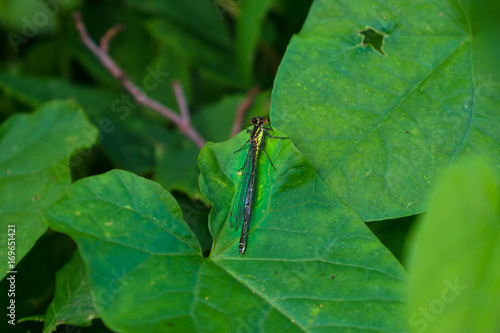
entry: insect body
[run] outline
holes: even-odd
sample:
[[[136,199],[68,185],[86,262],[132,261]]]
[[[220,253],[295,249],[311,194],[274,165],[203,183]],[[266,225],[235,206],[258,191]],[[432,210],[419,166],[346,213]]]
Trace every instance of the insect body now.
[[[250,137],[241,148],[233,153],[241,151],[249,142],[250,144],[244,166],[239,171],[243,170],[243,175],[239,185],[230,215],[230,226],[238,230],[241,224],[242,226],[241,236],[238,249],[240,254],[244,254],[246,247],[248,227],[251,217],[254,201],[256,187],[257,173],[257,162],[261,149],[269,160],[274,170],[276,169],[264,149],[264,134],[271,138],[288,139],[284,137],[274,137],[267,132],[272,130],[271,126],[265,127],[268,122],[266,118],[262,117],[254,117],[251,121],[254,127],[248,130]]]

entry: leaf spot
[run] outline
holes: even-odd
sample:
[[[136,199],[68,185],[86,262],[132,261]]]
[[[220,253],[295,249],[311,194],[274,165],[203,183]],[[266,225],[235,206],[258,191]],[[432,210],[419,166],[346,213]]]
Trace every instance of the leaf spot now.
[[[384,39],[385,35],[381,33],[378,32],[372,28],[368,28],[366,29],[358,32],[359,35],[363,36],[362,45],[366,46],[370,46],[377,52],[384,56],[386,56],[386,55],[382,49],[384,43]]]

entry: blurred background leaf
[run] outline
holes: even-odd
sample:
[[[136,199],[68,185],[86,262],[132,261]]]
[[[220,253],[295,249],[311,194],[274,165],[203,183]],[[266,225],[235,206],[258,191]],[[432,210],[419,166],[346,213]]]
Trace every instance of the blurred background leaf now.
[[[32,106],[37,106],[51,100],[61,98],[74,100],[83,106],[90,119],[100,131],[100,142],[108,156],[117,167],[130,170],[140,174],[150,172],[154,164],[154,143],[158,141],[169,142],[169,134],[160,124],[165,121],[150,111],[142,114],[137,113],[138,105],[129,97],[117,96],[89,87],[79,86],[57,79],[50,80],[23,76],[15,76],[7,74],[0,74],[0,86],[24,102]]]
[[[449,170],[438,184],[430,201],[429,211],[420,219],[414,231],[411,244],[408,249],[409,291],[409,301],[408,318],[413,332],[498,332],[500,328],[500,305],[498,301],[500,290],[500,199],[498,191],[498,180],[495,168],[482,159],[476,158],[458,163]]]
[[[259,37],[262,27],[262,22],[273,1],[271,0],[256,0],[254,1],[242,1],[236,28],[236,55],[238,67],[240,71],[243,82],[247,84],[251,82],[252,68],[255,61],[255,54],[254,50],[259,39]]]
[[[49,333],[55,331],[57,326],[63,324],[68,324],[78,326],[90,326],[91,322],[98,316],[94,307],[90,292],[90,287],[85,267],[77,251],[73,255],[72,259],[62,268],[56,273],[56,286],[54,298],[47,311],[44,328],[44,333]]]
[[[70,165],[77,165],[85,154],[84,149],[91,147],[97,138],[98,131],[87,119],[79,107],[73,103],[67,102],[51,102],[41,107],[35,112],[31,114],[22,114],[13,116],[0,127],[0,210],[1,220],[0,225],[3,230],[0,234],[0,255],[7,259],[8,226],[15,225],[15,266],[19,263],[32,247],[38,239],[47,229],[47,224],[40,220],[38,213],[63,196],[69,188],[71,182]],[[0,278],[4,277],[8,271],[16,271],[5,260],[0,263]],[[77,153],[71,161],[70,158],[73,153]]]

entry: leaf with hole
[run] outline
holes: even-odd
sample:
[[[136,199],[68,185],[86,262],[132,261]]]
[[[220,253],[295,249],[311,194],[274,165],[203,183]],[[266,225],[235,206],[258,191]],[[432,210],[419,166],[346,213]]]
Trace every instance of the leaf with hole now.
[[[438,174],[457,158],[472,152],[488,154],[497,164],[497,174],[500,170],[500,93],[491,78],[494,61],[486,57],[485,48],[492,43],[483,42],[483,35],[471,21],[471,6],[462,6],[462,2],[408,2],[396,0],[377,2],[367,0],[357,1],[333,1],[319,0],[314,2],[306,22],[300,33],[292,39],[279,70],[273,91],[272,112],[273,124],[287,132],[299,149],[311,162],[321,178],[342,200],[366,221],[380,220],[411,215],[422,212],[425,208],[424,199]]]

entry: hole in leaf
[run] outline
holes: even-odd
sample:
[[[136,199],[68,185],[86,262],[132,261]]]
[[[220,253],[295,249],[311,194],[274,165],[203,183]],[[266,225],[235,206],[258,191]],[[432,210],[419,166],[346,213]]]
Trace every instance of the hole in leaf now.
[[[362,45],[366,46],[370,46],[376,51],[380,53],[381,55],[386,56],[382,49],[385,35],[382,34],[371,28],[369,28],[358,32],[362,37],[363,35]]]

